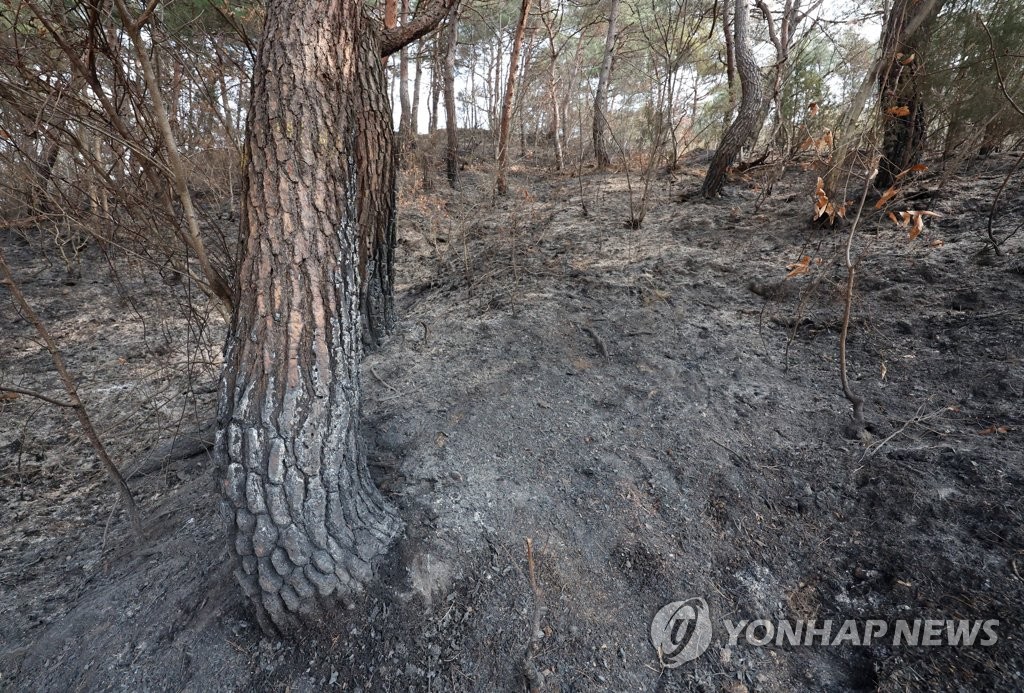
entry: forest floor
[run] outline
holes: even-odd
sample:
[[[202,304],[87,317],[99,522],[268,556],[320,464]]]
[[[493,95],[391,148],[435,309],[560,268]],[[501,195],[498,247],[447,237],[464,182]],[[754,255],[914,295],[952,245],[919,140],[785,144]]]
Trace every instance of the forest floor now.
[[[396,690],[544,691],[1024,690],[1024,232],[1004,245],[1004,255],[981,253],[989,204],[1016,157],[1003,153],[946,182],[930,171],[906,189],[933,191],[929,209],[941,213],[915,241],[869,205],[854,243],[859,269],[847,353],[853,388],[866,399],[867,436],[847,438],[850,407],[840,391],[837,356],[843,309],[845,223],[831,230],[809,224],[816,172],[793,170],[760,205],[756,177],[735,181],[720,202],[699,200],[697,167],[654,177],[645,223],[630,230],[627,178],[621,173],[557,176],[527,169],[515,173],[511,197],[494,201],[487,169],[466,170],[461,191],[423,190],[415,172],[404,181],[400,204],[399,327],[393,338],[363,362],[364,430],[373,471],[407,522],[407,535],[383,563],[377,585],[350,611],[340,610],[296,642],[264,639],[229,573],[214,469],[207,454],[222,330],[215,318],[198,334],[167,295],[182,293],[142,266],[113,277],[96,249],[86,249],[71,274],[53,254],[8,235],[1,239],[25,293],[58,338],[113,457],[122,463],[145,514],[148,538],[137,546],[100,467],[68,411],[21,395],[0,400],[0,690]],[[743,637],[731,644],[723,620],[811,620],[858,620],[999,620],[993,646],[895,646],[890,635],[869,645],[756,646]],[[663,668],[649,635],[652,618],[667,602],[704,598],[715,630],[707,653],[677,668]],[[0,383],[51,394],[60,392],[47,356],[6,297],[0,304]],[[1004,192],[995,229],[1006,234],[1024,217],[1024,174],[1018,172]],[[786,281],[787,266],[807,255],[808,271]]]

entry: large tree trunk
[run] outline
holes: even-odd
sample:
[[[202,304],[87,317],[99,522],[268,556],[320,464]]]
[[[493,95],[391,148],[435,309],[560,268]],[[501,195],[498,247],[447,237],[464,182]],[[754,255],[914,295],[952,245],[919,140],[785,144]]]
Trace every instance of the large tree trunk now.
[[[510,126],[514,102],[516,81],[519,70],[519,57],[531,4],[531,0],[522,0],[520,15],[513,41],[505,93],[503,98],[499,131],[497,176],[496,185],[498,195],[507,195],[507,173]]]
[[[741,83],[741,101],[737,117],[726,131],[710,165],[702,187],[702,195],[706,198],[718,197],[721,193],[728,168],[747,141],[760,129],[764,116],[764,81],[754,56],[747,34],[747,25],[749,17],[748,0],[736,0],[733,21],[737,69]]]
[[[605,139],[605,132],[607,128],[607,95],[615,46],[617,20],[620,0],[611,0],[605,46],[595,95],[593,121],[593,141],[596,165],[600,168],[605,168],[610,165],[610,160]]]
[[[879,104],[883,123],[883,153],[874,185],[883,191],[894,184],[899,173],[918,163],[924,151],[926,126],[923,78],[925,74],[924,59],[932,24],[943,4],[941,0],[931,6],[928,15],[916,30],[908,31],[908,25],[919,10],[921,0],[897,0],[890,11],[882,37],[882,58],[887,61],[886,67],[878,73]]]
[[[457,121],[455,94],[455,54],[457,45],[458,29],[458,11],[457,6],[453,6],[448,16],[448,25],[445,32],[445,45],[443,79],[444,103],[446,122],[446,169],[448,181],[453,188],[457,186],[459,177],[458,150]]]
[[[216,453],[223,467],[227,515],[238,580],[255,603],[262,625],[287,630],[331,599],[347,599],[372,579],[374,559],[385,552],[401,530],[401,521],[370,480],[359,439],[359,362],[363,321],[360,310],[359,264],[364,261],[371,286],[384,287],[386,259],[360,241],[360,227],[370,223],[377,232],[393,233],[392,138],[378,31],[358,1],[272,0],[268,3],[264,36],[255,70],[247,143],[247,176],[241,234],[242,254],[235,310],[225,351]],[[374,215],[388,219],[384,226],[372,222]],[[372,304],[373,290],[363,294]]]

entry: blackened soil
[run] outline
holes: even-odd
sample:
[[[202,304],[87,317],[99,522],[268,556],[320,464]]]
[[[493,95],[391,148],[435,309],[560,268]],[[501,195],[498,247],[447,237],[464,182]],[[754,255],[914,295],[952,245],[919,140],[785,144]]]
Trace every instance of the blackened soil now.
[[[837,380],[847,226],[820,228],[808,224],[815,172],[793,172],[759,205],[756,177],[736,182],[722,202],[694,201],[698,170],[654,179],[644,225],[628,229],[630,190],[620,173],[563,179],[523,174],[509,199],[491,200],[489,174],[466,171],[462,191],[415,189],[413,173],[403,192],[399,299],[403,320],[393,340],[364,360],[365,434],[373,470],[408,522],[407,536],[385,561],[375,591],[286,644],[263,638],[226,571],[215,475],[200,434],[186,438],[212,415],[218,356],[219,322],[197,336],[168,304],[169,288],[140,268],[113,284],[93,250],[72,275],[51,255],[7,237],[4,241],[26,292],[57,335],[115,458],[123,462],[146,515],[150,539],[135,547],[100,470],[68,413],[24,396],[0,402],[0,493],[6,530],[0,538],[0,688],[15,690],[526,690],[1010,690],[1024,688],[1024,500],[1024,255],[1020,236],[1004,244],[1002,256],[981,252],[992,186],[1013,164],[1008,155],[991,159],[975,177],[945,184],[930,204],[941,215],[914,241],[877,211],[867,210],[852,246],[859,265],[847,357],[853,388],[866,400],[867,433],[849,439],[849,408]],[[990,647],[799,646],[730,644],[722,620],[998,619],[998,641]],[[693,596],[707,600],[716,630],[708,652],[678,669],[663,669],[648,636],[651,618],[662,605]],[[0,316],[1,383],[56,394],[56,380],[28,325],[4,302]],[[1010,233],[1024,213],[1024,180],[1019,173],[997,217],[997,233]],[[787,266],[807,255],[808,271],[786,280]],[[924,177],[913,188],[939,188],[938,177]]]

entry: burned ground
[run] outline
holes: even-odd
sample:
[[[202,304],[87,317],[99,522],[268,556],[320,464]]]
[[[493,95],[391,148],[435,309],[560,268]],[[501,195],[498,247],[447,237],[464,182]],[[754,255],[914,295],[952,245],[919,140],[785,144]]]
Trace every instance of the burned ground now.
[[[1024,472],[1024,252],[1018,236],[997,255],[981,252],[990,199],[1014,158],[1003,154],[979,164],[971,175],[942,185],[940,173],[914,182],[917,189],[939,190],[927,207],[943,214],[915,241],[876,211],[867,210],[854,245],[861,261],[849,341],[853,387],[865,397],[869,436],[845,438],[850,409],[839,388],[837,354],[842,311],[844,226],[823,229],[808,223],[815,172],[791,172],[764,201],[749,181],[738,181],[721,202],[695,201],[698,170],[657,176],[643,227],[628,229],[628,180],[620,173],[557,177],[521,171],[511,197],[493,202],[488,172],[465,170],[462,191],[422,190],[415,172],[403,184],[398,298],[402,321],[393,339],[363,362],[364,432],[372,469],[407,521],[407,535],[382,566],[377,588],[356,604],[283,645],[262,637],[227,570],[215,471],[205,451],[216,386],[217,349],[219,322],[209,315],[208,334],[196,334],[167,297],[180,291],[146,268],[120,268],[116,285],[98,249],[87,249],[72,276],[54,253],[7,235],[3,241],[23,288],[63,345],[89,406],[145,511],[149,539],[136,546],[99,467],[67,412],[23,396],[0,402],[0,492],[7,529],[0,541],[0,686],[6,689],[520,690],[531,684],[546,690],[1018,689],[1024,687],[1022,476]],[[779,647],[729,646],[720,627],[706,655],[677,669],[662,669],[647,632],[662,604],[702,596],[719,619],[999,619],[999,642],[991,647]],[[3,384],[56,393],[48,359],[9,302],[0,314]],[[999,208],[997,232],[1010,232],[1024,212],[1020,173]],[[810,271],[785,281],[786,266],[807,255]]]

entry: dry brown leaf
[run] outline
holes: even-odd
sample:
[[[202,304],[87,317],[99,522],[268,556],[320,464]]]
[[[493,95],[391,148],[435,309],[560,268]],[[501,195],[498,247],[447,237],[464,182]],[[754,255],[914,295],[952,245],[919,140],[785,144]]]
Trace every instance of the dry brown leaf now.
[[[942,216],[938,213],[926,210],[909,210],[899,212],[899,219],[891,211],[887,216],[898,226],[908,226],[910,240],[914,240],[925,230],[924,221],[925,217],[937,217]]]
[[[0,401],[14,401],[19,397],[18,393],[7,391],[0,391]]]
[[[785,278],[788,279],[805,274],[809,271],[811,259],[810,256],[803,255],[798,262],[787,265],[786,268],[788,272]]]
[[[979,435],[1006,434],[1010,429],[1006,426],[999,426],[993,425],[979,432]]]
[[[920,215],[914,215],[914,220],[909,232],[909,236],[910,240],[915,240],[920,234],[924,230],[923,219]]]
[[[880,209],[886,205],[898,192],[898,188],[896,186],[892,186],[886,190],[876,204],[874,209]]]

